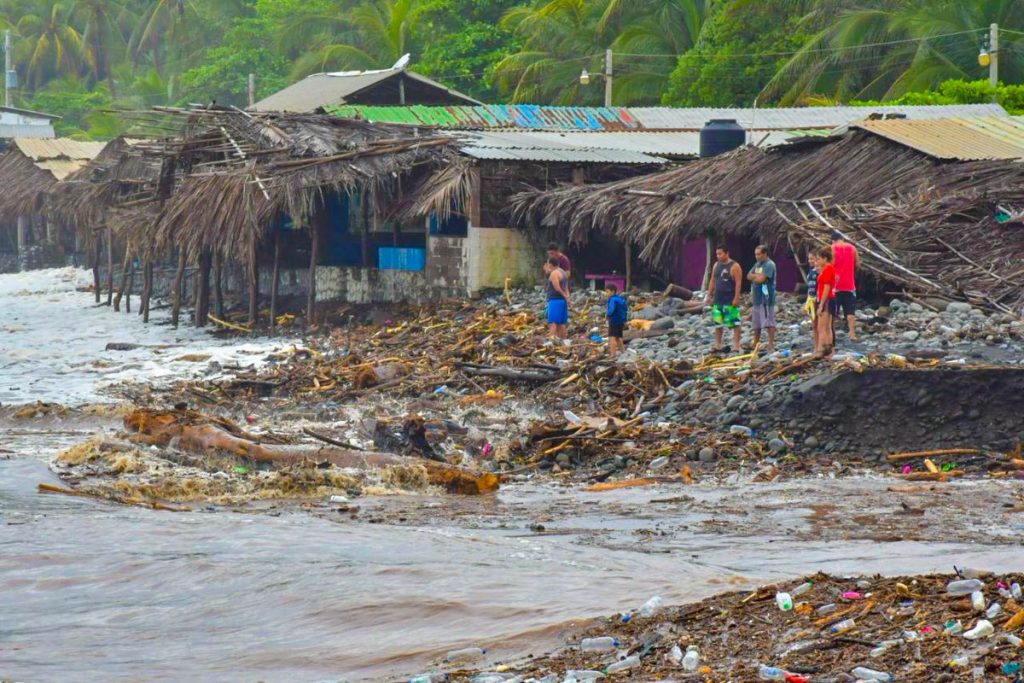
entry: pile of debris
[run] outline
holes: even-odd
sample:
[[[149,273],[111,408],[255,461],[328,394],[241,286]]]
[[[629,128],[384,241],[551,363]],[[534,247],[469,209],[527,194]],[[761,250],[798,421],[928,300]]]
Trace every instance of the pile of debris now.
[[[450,673],[450,680],[489,683],[594,681],[608,677],[615,680],[736,681],[774,680],[801,683],[896,681],[935,683],[967,680],[1020,681],[1024,652],[1021,648],[1024,613],[1020,574],[997,576],[978,570],[960,570],[959,576],[881,577],[837,577],[819,574],[783,584],[716,596],[694,604],[666,609],[657,596],[632,613],[619,614],[594,623],[566,648],[546,656],[475,673],[461,671]]]

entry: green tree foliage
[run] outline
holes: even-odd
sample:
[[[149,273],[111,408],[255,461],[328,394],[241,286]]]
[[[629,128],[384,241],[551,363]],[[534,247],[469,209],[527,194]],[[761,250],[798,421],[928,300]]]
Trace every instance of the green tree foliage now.
[[[848,8],[831,6],[808,14],[804,22],[817,21],[821,27],[776,74],[766,90],[768,97],[779,99],[783,104],[796,103],[814,94],[824,94],[843,100],[860,97],[890,99],[911,91],[931,89],[946,79],[972,79],[981,76],[984,70],[977,62],[978,50],[987,43],[987,29],[991,23],[998,23],[1005,31],[1001,38],[1001,71],[1005,79],[1018,83],[1024,76],[1024,37],[1019,32],[1024,30],[1024,3],[1014,0],[871,0]]]
[[[665,105],[686,106],[749,106],[791,54],[800,48],[807,37],[801,30],[802,15],[793,12],[794,0],[734,0],[720,4],[704,26],[696,45],[682,56],[671,76],[662,100]]]
[[[993,98],[1010,113],[1016,115],[1024,115],[1024,86],[1002,84],[994,88],[988,80],[967,81],[961,80],[949,80],[940,84],[936,90],[909,92],[897,98],[883,102],[876,100],[852,100],[851,105],[868,107],[882,105],[943,105],[966,104],[984,104],[992,102]]]

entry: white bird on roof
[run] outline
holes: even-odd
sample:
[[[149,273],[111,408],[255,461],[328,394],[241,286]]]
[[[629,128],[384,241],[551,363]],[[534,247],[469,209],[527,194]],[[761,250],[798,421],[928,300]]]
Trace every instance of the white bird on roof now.
[[[394,70],[404,69],[410,64],[411,56],[408,52],[398,59],[395,63],[392,68]]]

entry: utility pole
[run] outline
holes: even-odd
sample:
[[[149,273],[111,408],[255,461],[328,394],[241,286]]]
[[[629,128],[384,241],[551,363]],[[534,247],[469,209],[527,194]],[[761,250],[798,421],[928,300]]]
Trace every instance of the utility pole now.
[[[609,109],[612,105],[613,64],[613,54],[611,49],[607,49],[605,56],[605,89],[604,106]]]
[[[989,66],[989,78],[991,86],[995,89],[998,85],[999,51],[999,28],[997,23],[992,23],[990,27],[989,48],[989,52],[991,60]],[[996,102],[996,96],[993,92],[993,102]]]
[[[5,55],[5,71],[4,75],[5,81],[5,95],[4,102],[6,107],[12,107],[12,91],[15,86],[15,73],[13,69],[12,46],[12,34],[10,28],[5,31],[4,51]]]
[[[248,105],[251,109],[255,103],[256,99],[255,97],[256,93],[255,74],[253,73],[249,73],[248,78]]]

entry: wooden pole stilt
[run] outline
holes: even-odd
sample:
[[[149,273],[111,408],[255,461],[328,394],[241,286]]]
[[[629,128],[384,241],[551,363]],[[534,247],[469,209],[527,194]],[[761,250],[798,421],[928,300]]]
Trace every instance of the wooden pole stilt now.
[[[106,255],[107,273],[106,282],[107,296],[106,305],[112,305],[114,277],[114,237],[112,229],[108,227],[106,230]]]
[[[249,300],[248,323],[250,329],[255,330],[256,323],[258,318],[259,289],[258,252],[258,244],[254,241],[252,245],[249,260]]]
[[[172,326],[177,328],[179,324],[182,299],[182,291],[186,262],[184,249],[179,249],[178,260],[173,287],[172,320]]]
[[[213,261],[213,301],[215,316],[220,319],[224,319],[223,280],[223,257],[219,252],[214,254]]]
[[[276,326],[276,322],[278,314],[278,300],[280,272],[281,230],[275,225],[274,232],[274,257],[271,286],[270,309],[270,324],[272,328]]]
[[[101,242],[102,240],[100,231],[95,231],[93,235],[94,242],[93,246],[92,263],[94,290],[95,301],[98,305],[101,301],[101,281],[100,274]]]
[[[119,312],[121,302],[126,290],[129,276],[129,265],[131,262],[131,253],[129,248],[126,244],[123,262],[120,284],[117,293],[112,302],[115,311]]]

